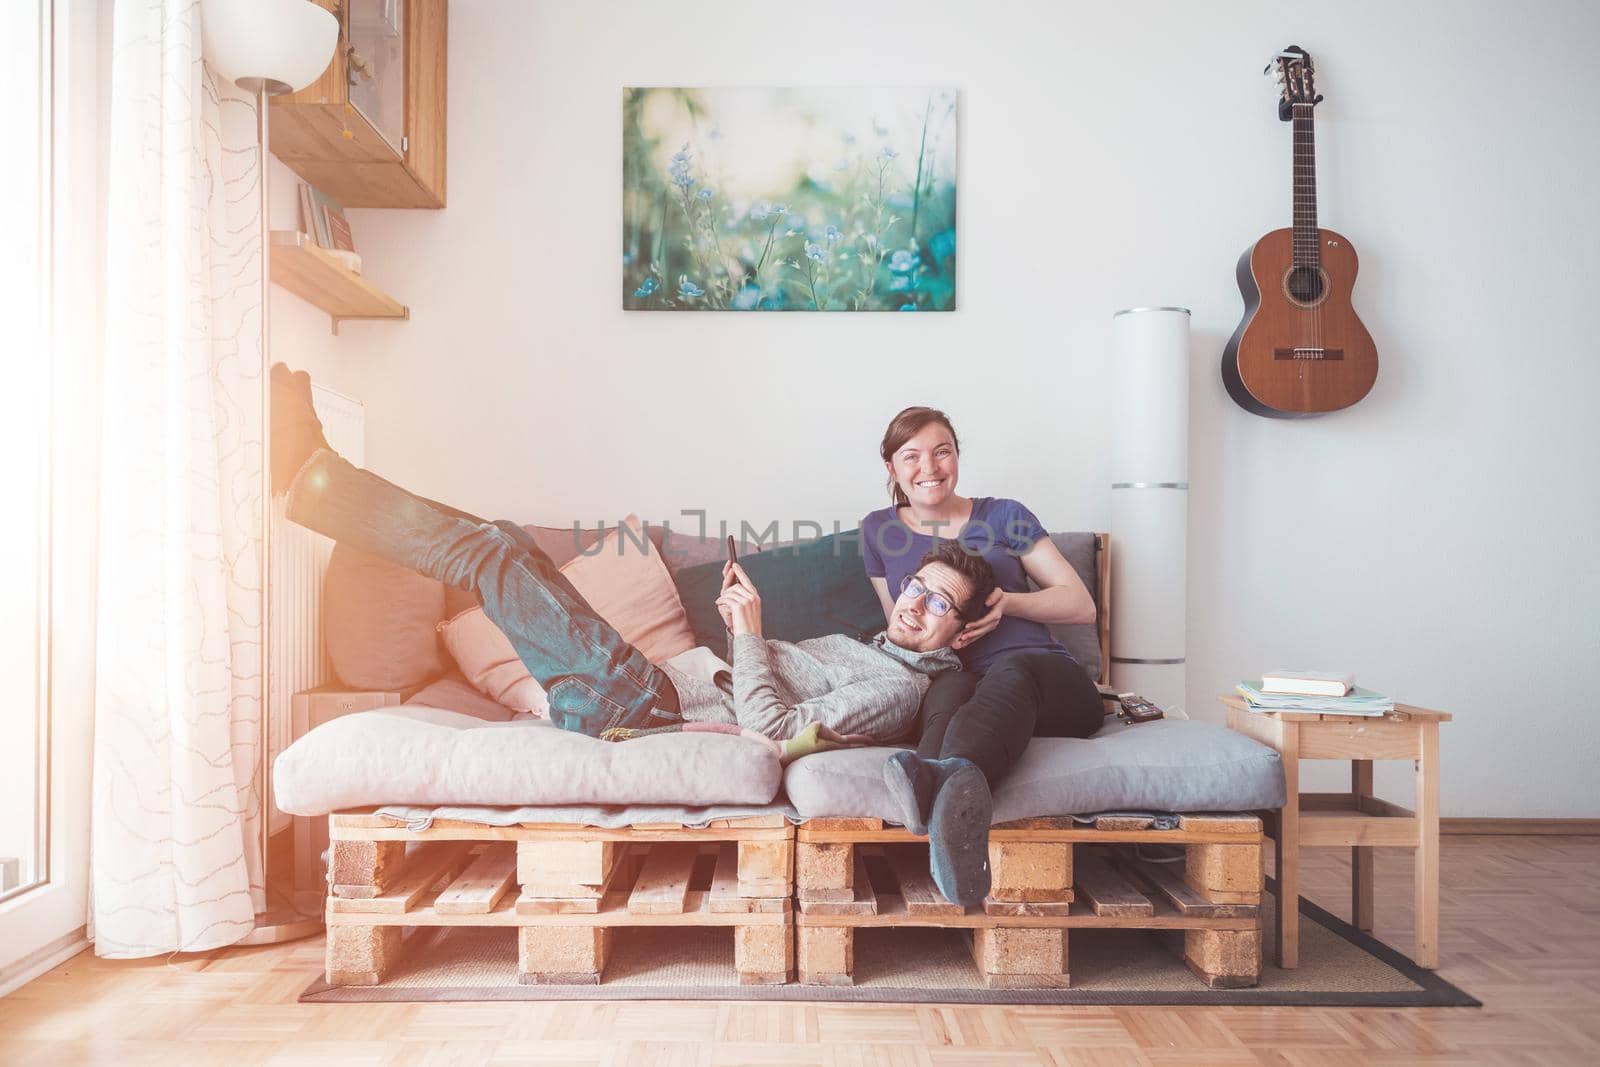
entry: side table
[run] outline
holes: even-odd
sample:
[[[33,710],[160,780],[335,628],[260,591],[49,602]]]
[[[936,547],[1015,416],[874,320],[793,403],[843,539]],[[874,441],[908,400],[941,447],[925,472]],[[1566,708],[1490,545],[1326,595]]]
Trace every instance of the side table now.
[[[1414,853],[1415,963],[1429,969],[1438,967],[1439,836],[1439,723],[1452,720],[1449,713],[1400,704],[1384,716],[1346,716],[1276,711],[1252,711],[1240,696],[1224,695],[1218,698],[1228,709],[1228,726],[1279,751],[1286,780],[1286,802],[1276,818],[1268,820],[1276,851],[1278,928],[1276,962],[1282,969],[1298,966],[1298,850],[1302,847],[1351,847],[1352,860],[1352,915],[1357,929],[1373,929],[1373,847],[1411,848]],[[1415,769],[1415,811],[1372,796],[1373,760],[1411,760]],[[1350,759],[1353,781],[1350,793],[1300,793],[1299,761],[1303,759]]]

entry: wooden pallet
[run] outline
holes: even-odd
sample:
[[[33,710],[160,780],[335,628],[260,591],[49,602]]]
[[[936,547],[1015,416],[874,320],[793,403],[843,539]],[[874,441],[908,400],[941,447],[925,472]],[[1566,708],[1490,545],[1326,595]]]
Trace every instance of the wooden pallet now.
[[[1184,961],[1211,988],[1251,986],[1259,980],[1262,828],[1256,816],[1231,814],[1182,816],[1175,830],[1155,830],[1148,818],[1102,819],[1092,828],[1064,818],[1027,819],[994,827],[990,838],[991,893],[982,908],[964,909],[940,896],[927,873],[926,839],[872,819],[812,819],[796,829],[797,965],[801,983],[852,984],[854,931],[863,927],[952,927],[972,930],[972,956],[987,986],[1058,989],[1069,984],[1067,933],[1071,928],[1124,928],[1184,931]],[[1169,846],[1167,857],[1151,858],[1152,846]]]
[[[783,815],[717,820],[702,829],[662,823],[612,829],[556,824],[526,824],[504,828],[441,820],[418,832],[363,813],[330,815],[331,855],[326,977],[331,985],[376,985],[399,959],[406,930],[440,926],[517,927],[520,981],[531,983],[597,984],[601,979],[615,928],[633,926],[732,927],[737,971],[740,983],[781,983],[790,980],[795,955],[792,924],[793,828]]]

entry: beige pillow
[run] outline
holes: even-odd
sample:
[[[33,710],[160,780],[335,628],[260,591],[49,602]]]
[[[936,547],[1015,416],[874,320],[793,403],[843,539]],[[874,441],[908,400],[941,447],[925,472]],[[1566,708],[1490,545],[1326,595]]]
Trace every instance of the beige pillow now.
[[[467,679],[479,692],[506,707],[543,718],[548,716],[548,705],[545,691],[528,672],[508,640],[479,605],[437,625],[448,650]]]
[[[575,557],[560,570],[596,612],[654,663],[660,663],[695,646],[694,637],[672,579],[653,544],[644,539],[637,516],[629,515],[625,521],[633,532],[624,543],[620,529],[608,531],[594,555]],[[508,708],[547,718],[548,704],[544,690],[526,669],[509,641],[480,606],[461,612],[438,626],[449,652],[473,687]],[[638,542],[645,541],[648,551],[642,553]]]
[[[607,531],[594,554],[578,556],[559,569],[595,611],[653,663],[659,664],[697,645],[672,577],[652,542],[645,537],[636,514],[624,519],[631,531],[626,540],[620,527]]]

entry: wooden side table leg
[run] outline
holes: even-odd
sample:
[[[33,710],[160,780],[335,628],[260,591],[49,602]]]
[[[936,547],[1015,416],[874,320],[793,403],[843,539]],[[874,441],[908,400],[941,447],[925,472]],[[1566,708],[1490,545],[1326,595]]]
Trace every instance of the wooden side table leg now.
[[[1352,870],[1352,923],[1358,930],[1368,931],[1373,930],[1374,871],[1373,864],[1374,850],[1367,846],[1353,846],[1351,850]],[[1352,795],[1358,810],[1362,810],[1362,798],[1373,796],[1373,773],[1372,760],[1352,760]]]
[[[1298,899],[1299,729],[1297,723],[1283,723],[1280,753],[1285,779],[1286,799],[1277,821],[1277,832],[1274,839],[1277,883],[1277,904],[1278,932],[1276,950],[1276,962],[1281,969],[1292,969],[1298,967]]]
[[[1415,812],[1419,831],[1419,840],[1414,863],[1415,961],[1419,966],[1432,969],[1438,967],[1439,849],[1439,783],[1440,769],[1438,724],[1435,720],[1418,722],[1420,734],[1420,754],[1416,762]]]

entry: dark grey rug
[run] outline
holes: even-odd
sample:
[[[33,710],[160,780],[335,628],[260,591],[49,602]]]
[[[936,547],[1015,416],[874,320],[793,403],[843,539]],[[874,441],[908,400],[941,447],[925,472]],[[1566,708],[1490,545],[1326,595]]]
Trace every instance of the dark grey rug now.
[[[1179,956],[1182,934],[1116,929],[1073,929],[1068,937],[1069,990],[992,990],[984,987],[971,960],[966,930],[930,928],[858,929],[855,944],[855,986],[738,986],[733,967],[732,932],[728,928],[619,928],[615,935],[601,986],[543,986],[518,984],[515,928],[436,928],[419,930],[407,941],[406,957],[381,987],[342,988],[315,981],[299,998],[307,1002],[486,1001],[495,1000],[731,1000],[1014,1004],[1285,1005],[1414,1007],[1481,1005],[1476,999],[1400,953],[1301,898],[1301,967],[1286,972],[1266,962],[1257,988],[1212,991],[1190,973]],[[1263,930],[1272,930],[1272,896],[1263,902]]]

